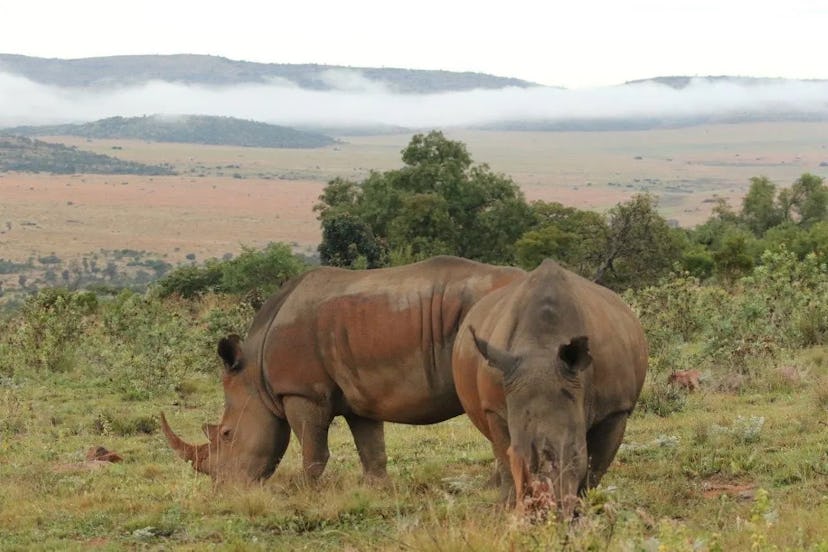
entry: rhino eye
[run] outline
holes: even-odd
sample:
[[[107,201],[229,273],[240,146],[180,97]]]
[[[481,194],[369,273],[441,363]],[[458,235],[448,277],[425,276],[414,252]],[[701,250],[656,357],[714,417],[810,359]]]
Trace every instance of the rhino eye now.
[[[224,428],[226,429],[222,430],[221,435],[222,439],[226,440],[230,440],[232,436],[232,429],[230,428]]]

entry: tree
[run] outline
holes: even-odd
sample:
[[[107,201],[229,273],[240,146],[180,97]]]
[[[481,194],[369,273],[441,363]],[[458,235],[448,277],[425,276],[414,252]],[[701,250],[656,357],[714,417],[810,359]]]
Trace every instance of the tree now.
[[[323,239],[319,249],[323,264],[338,263],[342,266],[352,266],[355,259],[362,254],[372,264],[368,254],[376,246],[385,251],[406,252],[394,258],[421,258],[438,253],[447,253],[487,262],[507,263],[514,259],[514,243],[531,224],[531,213],[518,186],[506,176],[492,172],[487,165],[474,165],[463,142],[448,140],[439,130],[417,135],[401,153],[404,167],[384,172],[373,172],[360,184],[337,179],[328,184],[315,208],[322,223]],[[372,258],[388,262],[390,257],[379,252]]]
[[[731,282],[751,271],[754,265],[756,239],[751,233],[738,227],[729,227],[721,239],[720,246],[712,253],[715,266],[714,271],[723,279]]]
[[[359,191],[357,184],[351,181],[337,177],[328,183],[322,194],[318,198],[319,202],[313,207],[313,211],[318,213],[317,219],[321,221],[331,214],[337,209],[348,209],[353,207],[357,202]]]
[[[817,222],[828,220],[828,190],[822,178],[805,172],[791,187],[789,196],[786,198],[786,202],[798,217],[800,226],[809,227]]]
[[[573,233],[564,231],[554,223],[527,232],[516,242],[516,253],[518,265],[530,271],[538,266],[545,258],[551,258],[568,265],[563,259],[567,258],[569,253],[576,249],[577,243],[577,236]]]
[[[384,266],[387,258],[387,249],[381,240],[376,239],[369,225],[357,216],[345,210],[329,212],[322,220],[322,241],[319,247],[320,260],[323,265],[336,266],[348,268],[355,268],[364,261],[366,268],[372,268]]]
[[[783,218],[782,212],[777,206],[775,201],[776,191],[775,185],[765,176],[750,178],[751,184],[749,190],[743,200],[741,215],[747,225],[757,237],[761,237],[769,229],[781,223]]]
[[[600,254],[593,280],[613,288],[640,287],[656,283],[659,278],[668,273],[681,254],[681,241],[680,234],[670,228],[666,221],[656,210],[656,200],[648,194],[638,194],[628,201],[620,204],[611,209],[608,215],[608,231],[606,243]]]
[[[599,259],[607,241],[608,227],[604,216],[596,212],[581,210],[554,202],[535,201],[531,204],[531,208],[535,225],[519,239],[515,245],[518,264],[529,271],[538,266],[543,259],[552,258],[587,278],[593,277]]]

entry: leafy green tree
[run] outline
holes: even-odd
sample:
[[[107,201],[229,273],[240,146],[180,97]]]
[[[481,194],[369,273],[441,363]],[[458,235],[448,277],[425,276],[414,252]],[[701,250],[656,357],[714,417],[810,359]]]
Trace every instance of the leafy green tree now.
[[[761,237],[769,229],[781,223],[784,218],[776,203],[776,187],[766,176],[751,177],[751,185],[746,195],[743,199],[742,210],[742,217],[747,225],[757,237]]]
[[[320,221],[333,214],[338,209],[342,209],[347,210],[353,207],[357,202],[358,196],[360,191],[357,184],[351,181],[337,177],[328,183],[322,194],[318,197],[319,201],[314,207],[313,211],[318,213],[317,218]]]
[[[692,276],[701,280],[705,280],[713,274],[715,263],[712,253],[707,248],[700,244],[690,244],[684,251],[682,255],[681,262],[682,267]]]
[[[385,251],[398,251],[394,258],[421,258],[438,253],[447,253],[488,262],[511,262],[514,258],[514,243],[531,224],[531,213],[518,186],[506,176],[494,173],[485,165],[474,165],[463,142],[448,140],[439,130],[425,134],[416,134],[402,152],[403,168],[384,172],[372,172],[360,185],[339,179],[329,183],[315,208],[323,225],[323,239],[319,249],[323,264],[353,265],[355,259],[362,256],[372,265],[372,259],[365,251],[372,249],[371,243],[388,245]],[[375,255],[376,262],[388,262],[389,256]],[[365,223],[369,233],[357,221]],[[352,218],[342,218],[346,212]]]
[[[322,241],[319,248],[321,263],[325,265],[352,268],[356,268],[364,264],[366,269],[384,266],[387,258],[387,249],[382,241],[377,239],[366,222],[357,216],[345,210],[333,210],[326,213],[322,221]]]
[[[797,216],[800,224],[805,227],[809,227],[814,224],[828,219],[828,188],[821,177],[806,173],[801,176],[792,186],[785,202]]]
[[[712,254],[715,265],[715,273],[726,281],[731,282],[748,273],[753,269],[758,243],[751,232],[731,225],[726,231],[722,237],[718,247]]]
[[[554,202],[535,201],[531,205],[535,226],[521,237],[515,245],[518,264],[529,271],[537,266],[546,258],[552,258],[585,277],[591,278],[594,274],[597,262],[606,244],[608,233],[606,218],[596,212],[581,210]]]
[[[617,205],[608,212],[608,230],[607,239],[598,259],[593,280],[613,288],[641,287],[655,283],[672,269],[673,264],[680,258],[682,247],[682,237],[679,231],[671,229],[664,218],[656,211],[657,201],[649,194],[638,194],[628,201]]]
[[[563,260],[577,249],[577,238],[576,234],[564,231],[555,224],[549,224],[538,229],[527,231],[516,243],[516,255],[518,264],[528,270],[535,269],[545,258],[551,258],[566,264]]]

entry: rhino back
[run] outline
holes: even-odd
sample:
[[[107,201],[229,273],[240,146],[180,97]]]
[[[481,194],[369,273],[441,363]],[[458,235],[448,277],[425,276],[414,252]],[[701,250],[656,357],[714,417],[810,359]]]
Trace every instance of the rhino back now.
[[[323,268],[308,273],[283,302],[269,327],[263,346],[267,379],[276,397],[295,394],[334,402],[336,415],[352,412],[369,418],[406,423],[433,423],[462,413],[451,375],[451,351],[459,324],[474,303],[489,291],[523,275],[520,270],[493,267],[451,257],[439,257],[424,262],[397,268],[362,271]]]

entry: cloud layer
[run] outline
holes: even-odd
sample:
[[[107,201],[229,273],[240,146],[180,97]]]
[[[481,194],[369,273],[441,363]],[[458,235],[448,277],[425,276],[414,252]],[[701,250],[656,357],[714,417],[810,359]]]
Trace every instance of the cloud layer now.
[[[133,87],[98,89],[59,88],[36,83],[16,75],[0,73],[0,127],[83,122],[114,116],[197,114],[236,117],[292,126],[344,127],[385,125],[418,128],[475,126],[517,121],[534,122],[647,119],[737,118],[761,113],[769,117],[790,116],[828,116],[828,82],[774,81],[759,84],[698,80],[679,90],[651,82],[620,86],[573,90],[546,88],[513,88],[420,95],[391,93],[382,83],[369,80],[357,72],[337,69],[323,76],[333,90],[319,91],[303,89],[286,81],[225,87],[196,86],[156,81]]]

